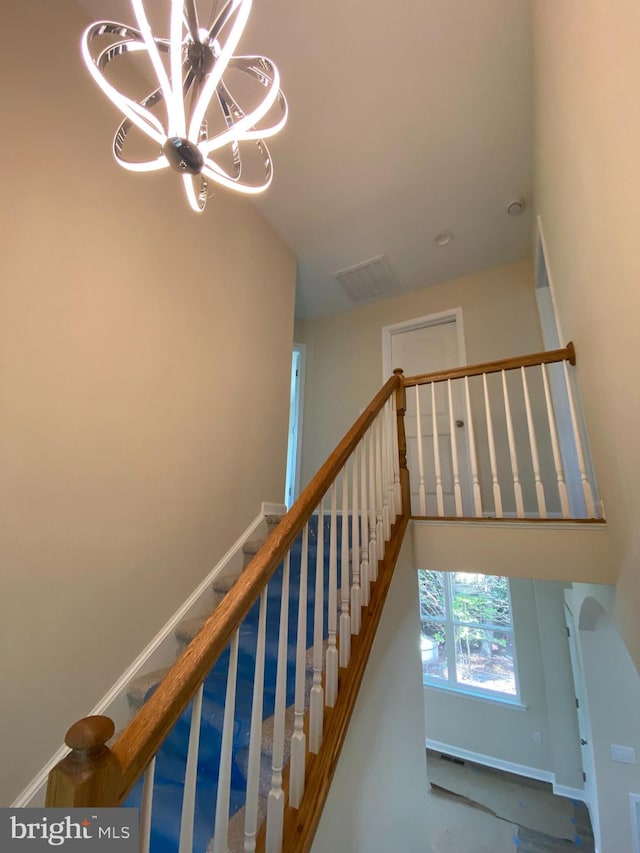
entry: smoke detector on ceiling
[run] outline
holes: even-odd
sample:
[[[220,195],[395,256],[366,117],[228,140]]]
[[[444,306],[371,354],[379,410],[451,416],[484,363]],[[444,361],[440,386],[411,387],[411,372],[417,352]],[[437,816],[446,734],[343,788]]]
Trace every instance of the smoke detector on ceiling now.
[[[352,302],[357,303],[367,302],[388,295],[398,293],[400,288],[384,256],[381,255],[331,274],[342,285]]]
[[[455,235],[451,230],[447,230],[437,234],[434,238],[434,243],[438,246],[442,247],[450,244],[453,240]]]
[[[526,208],[526,201],[522,198],[511,201],[506,208],[506,212],[511,216],[516,216],[522,214]]]

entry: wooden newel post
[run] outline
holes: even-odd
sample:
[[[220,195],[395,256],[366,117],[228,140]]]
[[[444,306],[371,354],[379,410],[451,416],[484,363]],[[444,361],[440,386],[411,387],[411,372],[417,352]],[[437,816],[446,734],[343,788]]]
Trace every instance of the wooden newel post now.
[[[407,449],[404,417],[406,408],[406,391],[403,381],[404,377],[402,369],[397,368],[392,372],[399,377],[400,383],[396,390],[396,409],[397,425],[399,460],[400,478],[402,497],[402,507],[403,515],[410,515],[410,500],[409,473],[407,469]]]
[[[82,807],[87,806],[106,807],[119,805],[119,796],[122,773],[121,768],[116,758],[106,744],[113,735],[115,730],[114,722],[106,716],[93,716],[81,719],[70,728],[65,737],[65,744],[72,750],[49,774],[46,797],[46,807]]]
[[[401,383],[396,390],[396,408],[398,436],[399,458],[400,469],[406,469],[406,439],[404,423],[404,418],[406,407],[406,394],[403,382],[403,369],[397,368],[392,372],[399,377]]]

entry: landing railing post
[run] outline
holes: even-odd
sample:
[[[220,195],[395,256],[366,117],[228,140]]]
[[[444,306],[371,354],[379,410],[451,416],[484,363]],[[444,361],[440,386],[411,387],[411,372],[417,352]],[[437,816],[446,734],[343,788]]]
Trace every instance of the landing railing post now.
[[[407,450],[405,426],[404,420],[406,408],[406,394],[403,381],[404,379],[403,369],[397,368],[392,372],[398,376],[401,381],[395,392],[396,408],[396,418],[401,489],[402,493],[402,516],[409,516],[411,511],[410,506],[410,497],[409,474],[407,467]]]
[[[56,765],[49,775],[46,799],[46,807],[64,807],[68,808],[89,806],[102,807],[111,807],[119,805],[122,771],[118,761],[106,744],[113,735],[115,730],[114,722],[106,716],[94,716],[81,719],[68,730],[65,737],[65,743],[72,751]]]

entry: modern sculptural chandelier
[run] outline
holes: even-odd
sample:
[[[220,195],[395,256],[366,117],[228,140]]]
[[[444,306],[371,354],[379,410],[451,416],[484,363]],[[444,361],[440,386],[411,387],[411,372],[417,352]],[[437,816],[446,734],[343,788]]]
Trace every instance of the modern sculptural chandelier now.
[[[243,193],[255,194],[264,191],[272,181],[272,163],[265,139],[274,135],[285,125],[288,105],[280,88],[280,75],[274,63],[264,56],[233,56],[250,14],[252,0],[224,0],[220,12],[212,11],[211,20],[204,28],[199,21],[195,0],[171,0],[169,38],[160,38],[152,33],[142,0],[130,0],[138,28],[107,21],[95,22],[84,31],[81,44],[83,59],[93,79],[124,116],[113,140],[113,154],[121,166],[132,171],[146,172],[171,167],[181,174],[188,200],[194,211],[202,211],[206,204],[209,180]],[[148,80],[150,69],[154,77],[154,89],[143,98],[130,97],[109,79],[107,68],[114,59],[135,56],[145,59],[148,67],[137,70]],[[262,98],[246,112],[230,91],[243,81],[254,87]],[[131,131],[137,129],[154,143],[152,153],[140,155],[139,146],[132,146]],[[248,160],[257,160],[258,175],[248,167]],[[265,118],[266,126],[256,127]]]

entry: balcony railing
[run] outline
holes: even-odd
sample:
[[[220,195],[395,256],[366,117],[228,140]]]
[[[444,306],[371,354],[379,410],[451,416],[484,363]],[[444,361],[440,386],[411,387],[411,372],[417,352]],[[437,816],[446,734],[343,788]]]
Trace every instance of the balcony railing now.
[[[411,508],[413,517],[433,517],[594,519],[600,516],[594,481],[571,374],[576,355],[571,342],[566,348],[516,358],[404,378],[407,395],[406,425],[408,468],[411,473]]]

